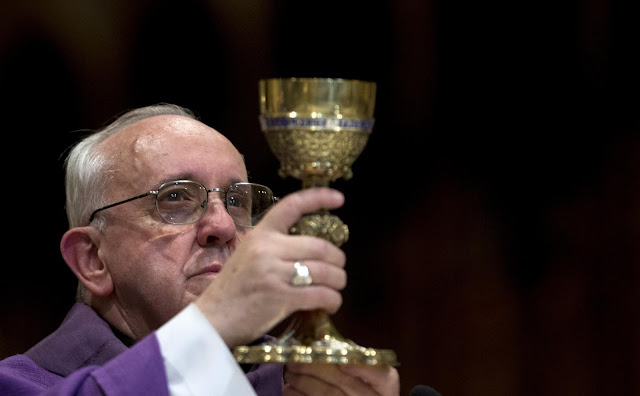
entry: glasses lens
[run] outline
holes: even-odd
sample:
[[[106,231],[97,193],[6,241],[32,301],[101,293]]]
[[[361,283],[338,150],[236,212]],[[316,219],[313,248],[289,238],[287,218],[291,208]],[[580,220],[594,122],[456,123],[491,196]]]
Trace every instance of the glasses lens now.
[[[259,222],[269,208],[274,202],[273,192],[267,187],[259,184],[247,183],[236,183],[230,187],[227,193],[227,210],[236,224],[246,227],[253,227]]]
[[[207,207],[207,193],[205,188],[198,183],[187,181],[176,181],[161,186],[157,193],[156,205],[158,213],[168,222],[174,224],[186,224],[195,222],[200,218],[202,211]]]

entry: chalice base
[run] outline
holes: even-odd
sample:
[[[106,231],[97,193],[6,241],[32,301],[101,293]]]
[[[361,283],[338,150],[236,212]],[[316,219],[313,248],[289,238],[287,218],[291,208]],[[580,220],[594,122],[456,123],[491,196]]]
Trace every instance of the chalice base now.
[[[295,314],[289,326],[280,337],[259,345],[236,347],[233,352],[234,356],[239,363],[316,363],[382,365],[399,366],[396,355],[392,350],[368,348],[363,347],[341,336],[329,320],[327,312],[320,310],[302,311]]]

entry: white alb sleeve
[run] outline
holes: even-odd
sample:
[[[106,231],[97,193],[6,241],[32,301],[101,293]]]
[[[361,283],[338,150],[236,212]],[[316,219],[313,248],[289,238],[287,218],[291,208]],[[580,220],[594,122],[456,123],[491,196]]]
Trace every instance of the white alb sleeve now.
[[[170,394],[174,396],[219,395],[255,395],[255,392],[239,365],[224,342],[199,309],[192,303],[157,330],[156,334],[164,361],[164,365]]]

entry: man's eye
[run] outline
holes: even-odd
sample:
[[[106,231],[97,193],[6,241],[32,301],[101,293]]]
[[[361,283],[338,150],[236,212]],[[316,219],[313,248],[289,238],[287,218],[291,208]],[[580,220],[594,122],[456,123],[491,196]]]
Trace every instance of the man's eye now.
[[[178,201],[191,200],[193,199],[192,194],[185,190],[175,189],[177,190],[168,191],[158,196],[158,200],[169,202],[174,202]]]
[[[246,198],[247,197],[240,194],[236,195],[232,195],[228,195],[227,198],[227,206],[230,207],[245,208],[249,208],[250,206],[250,201]]]
[[[185,198],[185,197],[184,193],[180,192],[172,192],[168,195],[167,199],[175,201],[181,200]]]

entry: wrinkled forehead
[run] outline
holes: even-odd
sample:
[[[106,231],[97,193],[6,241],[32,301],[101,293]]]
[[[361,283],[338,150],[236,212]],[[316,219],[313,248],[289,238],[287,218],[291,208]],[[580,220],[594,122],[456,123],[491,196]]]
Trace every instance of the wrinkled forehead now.
[[[104,149],[113,160],[113,165],[111,181],[127,186],[151,188],[164,182],[178,178],[187,178],[196,180],[206,185],[219,184],[227,185],[234,180],[247,181],[247,174],[242,156],[228,139],[212,128],[200,122],[187,117],[171,115],[162,115],[140,121],[115,134],[104,141]]]

